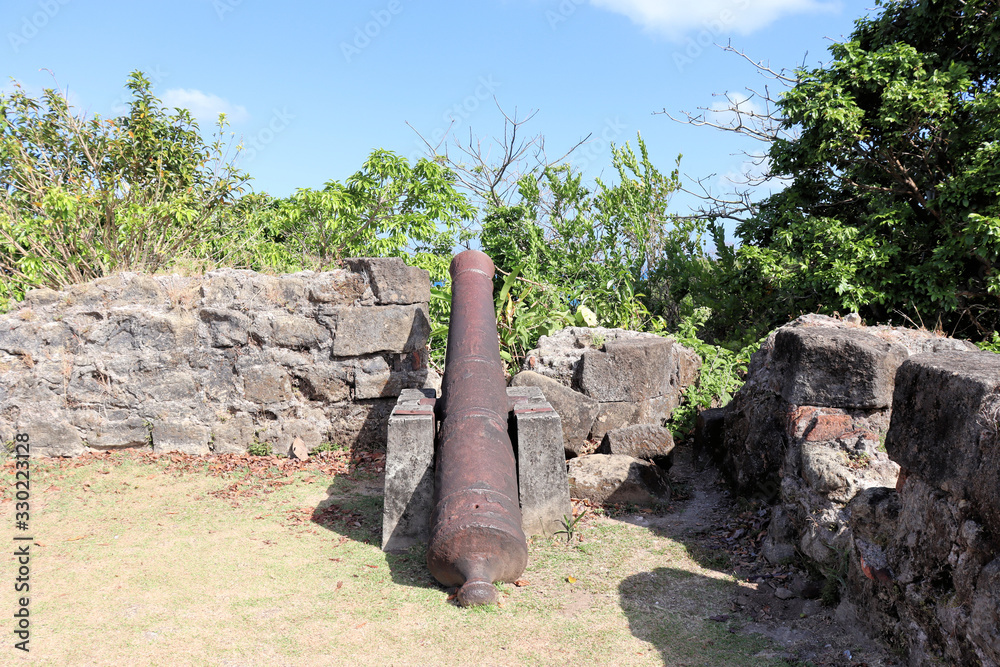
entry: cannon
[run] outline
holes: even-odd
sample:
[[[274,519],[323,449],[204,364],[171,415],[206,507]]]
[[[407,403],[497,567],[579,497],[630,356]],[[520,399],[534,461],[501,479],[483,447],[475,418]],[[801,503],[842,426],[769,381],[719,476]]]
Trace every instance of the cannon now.
[[[435,449],[435,494],[427,556],[428,569],[443,586],[460,586],[456,599],[461,606],[488,604],[498,600],[494,581],[513,582],[527,565],[527,547],[518,499],[517,464],[508,431],[508,402],[504,372],[500,356],[492,292],[494,271],[492,260],[482,252],[470,250],[458,254],[451,263],[452,305],[442,390],[441,425]]]

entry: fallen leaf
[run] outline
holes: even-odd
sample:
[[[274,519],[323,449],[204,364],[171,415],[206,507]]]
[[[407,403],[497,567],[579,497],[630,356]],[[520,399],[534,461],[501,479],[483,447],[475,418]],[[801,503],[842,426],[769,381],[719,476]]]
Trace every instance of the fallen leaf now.
[[[578,579],[572,576],[567,576],[566,579],[567,582],[573,584],[571,583],[575,583],[577,580]]]
[[[520,587],[528,586],[530,582],[528,580],[524,579],[518,579],[513,582],[515,586]]]
[[[81,535],[83,536],[79,536],[72,538],[67,539],[66,541],[75,541],[83,539],[87,536],[85,535]]]
[[[34,542],[34,545],[37,546],[42,547],[47,546],[43,543],[39,542]]]
[[[336,586],[335,590],[339,590],[343,585],[343,581],[338,581],[336,585]]]
[[[374,569],[378,569],[378,565],[366,564],[366,568],[367,567]]]

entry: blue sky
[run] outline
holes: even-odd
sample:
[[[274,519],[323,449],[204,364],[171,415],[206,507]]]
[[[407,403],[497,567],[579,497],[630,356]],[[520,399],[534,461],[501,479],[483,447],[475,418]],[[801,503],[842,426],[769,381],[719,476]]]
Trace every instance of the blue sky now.
[[[632,142],[640,131],[658,167],[667,172],[682,152],[681,172],[697,178],[719,173],[712,183],[723,188],[725,175],[739,173],[746,159],[739,152],[747,146],[728,133],[680,124],[654,112],[693,111],[719,102],[713,93],[740,93],[764,83],[751,65],[712,45],[729,43],[776,69],[827,62],[829,44],[850,34],[855,19],[872,11],[874,0],[481,0],[459,3],[382,0],[267,3],[260,0],[178,0],[164,1],[6,0],[0,7],[0,90],[8,89],[11,76],[31,92],[55,85],[69,91],[71,102],[89,114],[111,115],[123,107],[128,72],[139,68],[154,81],[154,92],[169,104],[190,107],[208,129],[218,111],[228,112],[234,134],[246,146],[240,164],[254,176],[253,189],[281,196],[355,173],[373,148],[384,148],[415,158],[423,144],[407,123],[426,136],[491,137],[503,132],[503,120],[493,96],[510,116],[538,112],[523,131],[544,135],[548,154],[555,158],[589,133],[593,141],[577,151],[574,164],[589,176],[610,175],[610,143]],[[686,212],[691,198],[675,198],[677,212]]]

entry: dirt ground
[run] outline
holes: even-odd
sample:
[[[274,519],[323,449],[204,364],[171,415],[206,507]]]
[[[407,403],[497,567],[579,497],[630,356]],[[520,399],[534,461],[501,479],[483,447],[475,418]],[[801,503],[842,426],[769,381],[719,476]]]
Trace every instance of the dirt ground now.
[[[794,565],[773,566],[760,555],[760,545],[769,515],[767,507],[755,507],[733,499],[716,469],[692,464],[690,447],[678,447],[671,479],[691,497],[676,504],[676,511],[660,515],[639,514],[620,518],[684,543],[710,567],[724,567],[735,572],[737,584],[730,597],[730,612],[716,617],[732,631],[766,636],[779,646],[771,654],[797,665],[852,665],[856,667],[902,665],[905,661],[876,640],[861,632],[851,604],[820,600],[826,582],[822,575]]]

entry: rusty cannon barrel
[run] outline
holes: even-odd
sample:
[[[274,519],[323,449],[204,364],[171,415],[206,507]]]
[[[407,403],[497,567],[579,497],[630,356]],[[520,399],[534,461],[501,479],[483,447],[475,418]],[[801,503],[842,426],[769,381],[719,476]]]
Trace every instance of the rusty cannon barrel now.
[[[494,581],[513,582],[527,565],[527,544],[521,525],[515,458],[507,427],[508,404],[504,373],[500,355],[492,292],[494,271],[492,260],[482,252],[470,250],[458,254],[451,263],[452,301],[445,370],[442,387],[443,420],[436,445],[436,492],[427,557],[428,568],[436,579],[445,586],[461,586],[456,597],[461,606],[493,603],[498,599]]]

